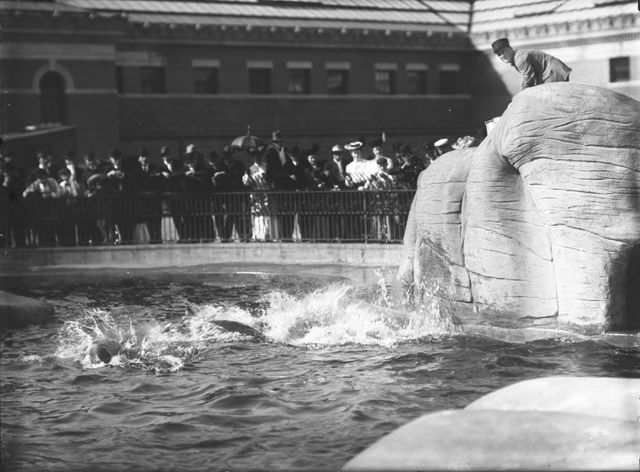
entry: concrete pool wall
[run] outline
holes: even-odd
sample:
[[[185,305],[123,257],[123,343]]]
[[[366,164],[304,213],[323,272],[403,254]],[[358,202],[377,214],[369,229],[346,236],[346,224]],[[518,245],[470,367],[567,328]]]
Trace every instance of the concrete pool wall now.
[[[394,278],[401,259],[403,246],[399,244],[372,244],[298,243],[200,243],[196,244],[171,244],[83,247],[70,247],[4,250],[0,255],[0,277],[11,277],[19,275],[58,273],[62,270],[72,269],[77,271],[98,269],[103,270],[151,269],[178,271],[197,271],[204,266],[209,266],[217,272],[253,271],[258,272],[291,273],[338,276],[348,278],[356,282],[368,283],[379,280],[381,272],[387,281]]]
[[[197,244],[173,244],[58,248],[14,249],[2,251],[0,258],[0,283],[3,277],[56,274],[69,270],[77,272],[99,269],[101,273],[134,269],[168,271],[175,273],[193,273],[212,271],[219,273],[248,272],[288,273],[345,277],[355,282],[368,284],[378,282],[382,276],[387,283],[394,280],[398,267],[404,256],[402,244],[372,244],[298,243],[201,243]],[[640,348],[640,333],[605,333],[594,336],[586,336],[559,329],[527,328],[517,329],[497,327],[486,324],[458,326],[460,332],[480,335],[509,342],[521,343],[539,339],[556,338],[578,340],[598,340],[626,348]]]
[[[129,267],[142,268],[175,266],[180,267],[208,264],[237,264],[241,266],[249,264],[296,264],[300,265],[331,264],[365,267],[398,267],[402,251],[402,244],[357,244],[309,243],[202,243],[200,244],[173,244],[55,248],[19,249],[5,250],[0,258],[0,271],[6,273],[40,268],[87,267]]]

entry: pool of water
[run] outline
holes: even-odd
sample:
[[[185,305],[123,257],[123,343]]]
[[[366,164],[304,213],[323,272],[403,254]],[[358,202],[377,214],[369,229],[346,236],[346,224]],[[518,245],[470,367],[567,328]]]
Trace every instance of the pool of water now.
[[[385,280],[362,285],[338,277],[241,273],[164,273],[114,271],[99,273],[68,273],[0,279],[1,289],[47,301],[55,305],[56,319],[49,324],[0,334],[1,466],[7,470],[192,470],[338,470],[344,463],[386,433],[429,411],[463,407],[480,396],[520,380],[550,375],[638,376],[640,353],[596,342],[543,341],[514,345],[479,337],[446,334],[446,324],[434,314],[429,321],[426,316],[387,310]],[[91,363],[87,353],[93,342],[103,338],[117,339],[125,348],[109,365]],[[266,337],[259,339],[220,330],[215,320],[234,320],[259,329]]]

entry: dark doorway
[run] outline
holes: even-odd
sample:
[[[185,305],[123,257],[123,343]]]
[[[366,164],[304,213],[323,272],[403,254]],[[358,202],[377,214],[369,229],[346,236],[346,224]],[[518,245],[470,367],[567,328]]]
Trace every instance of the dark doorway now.
[[[58,72],[49,71],[44,74],[40,80],[40,85],[41,119],[42,123],[52,123],[67,124],[67,104],[64,79]]]

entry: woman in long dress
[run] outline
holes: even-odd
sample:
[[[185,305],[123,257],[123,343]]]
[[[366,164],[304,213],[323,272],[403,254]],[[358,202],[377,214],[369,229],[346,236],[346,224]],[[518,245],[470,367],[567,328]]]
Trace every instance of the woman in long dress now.
[[[252,193],[250,197],[251,205],[252,233],[252,241],[268,241],[278,238],[274,233],[276,226],[269,211],[269,191],[272,188],[266,179],[266,159],[264,151],[252,148],[250,151],[253,161],[244,177],[244,183],[251,188]]]

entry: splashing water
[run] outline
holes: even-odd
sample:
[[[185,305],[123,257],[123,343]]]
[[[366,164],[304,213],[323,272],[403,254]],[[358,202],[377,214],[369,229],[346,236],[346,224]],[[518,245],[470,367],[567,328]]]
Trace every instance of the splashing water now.
[[[342,284],[327,287],[313,292],[301,298],[277,292],[272,293],[268,296],[269,308],[260,320],[266,328],[265,333],[272,341],[300,345],[336,345],[345,344],[376,345],[390,347],[398,343],[438,335],[449,333],[446,326],[430,322],[433,317],[425,316],[424,312],[406,312],[392,308],[389,304],[385,291],[378,301],[383,303],[373,304],[355,297],[351,286]]]
[[[262,341],[310,347],[350,344],[389,347],[399,343],[449,334],[453,331],[451,325],[437,313],[437,307],[424,304],[416,311],[403,311],[393,307],[383,276],[375,293],[361,293],[354,287],[345,283],[330,285],[305,294],[291,294],[275,290],[258,301],[261,308],[253,312],[235,305],[197,305],[185,300],[188,314],[178,322],[168,323],[157,320],[135,321],[129,316],[118,322],[106,310],[96,309],[87,311],[82,319],[66,322],[59,332],[60,344],[55,356],[80,362],[84,368],[104,367],[103,362],[93,363],[88,353],[95,343],[107,339],[117,341],[122,347],[120,354],[112,359],[110,364],[158,372],[178,371],[187,363],[197,360],[203,352],[214,347],[216,343],[232,343],[258,340],[246,333],[226,329],[216,322],[224,320],[235,322],[260,332],[265,336]]]

